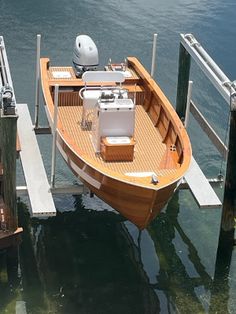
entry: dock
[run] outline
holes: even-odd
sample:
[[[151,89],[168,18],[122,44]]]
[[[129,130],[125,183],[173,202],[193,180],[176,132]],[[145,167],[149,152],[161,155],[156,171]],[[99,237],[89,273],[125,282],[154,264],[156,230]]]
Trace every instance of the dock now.
[[[44,167],[42,158],[32,123],[30,115],[27,104],[16,104],[17,112],[19,116],[18,121],[18,131],[21,148],[20,155],[22,165],[23,169],[29,197],[31,205],[31,211],[33,217],[47,217],[56,215],[56,210],[48,181],[47,175]]]
[[[27,192],[30,200],[32,217],[46,217],[56,215],[56,209],[53,200],[38,144],[28,108],[27,104],[17,104],[12,81],[6,50],[3,38],[4,37],[0,36],[0,123],[0,147],[1,151],[0,166],[0,249],[9,249],[12,247],[17,247],[20,242],[20,235],[23,230],[18,224],[17,212],[16,163],[16,158],[20,155],[27,187]]]
[[[19,143],[17,140],[16,124],[17,126],[17,116],[15,110],[15,97],[10,74],[4,41],[2,36],[0,36],[0,147],[1,151],[0,162],[0,249],[7,249],[18,246],[21,240],[21,234],[23,230],[22,228],[18,227],[16,198],[16,165],[17,151],[19,148]]]

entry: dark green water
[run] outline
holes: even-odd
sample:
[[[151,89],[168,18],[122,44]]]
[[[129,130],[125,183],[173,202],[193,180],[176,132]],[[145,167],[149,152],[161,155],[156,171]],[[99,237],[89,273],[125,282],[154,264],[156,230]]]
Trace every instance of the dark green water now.
[[[23,241],[19,251],[19,264],[6,268],[6,254],[0,253],[0,313],[14,313],[25,303],[27,313],[99,314],[128,313],[146,314],[163,313],[236,313],[236,254],[233,250],[231,264],[216,260],[221,211],[216,209],[199,211],[189,191],[181,191],[173,197],[166,210],[140,235],[136,227],[113,212],[101,201],[84,196],[56,198],[56,206],[60,212],[57,217],[46,220],[29,220],[26,198],[19,201],[19,224],[24,227]],[[146,67],[150,69],[153,33],[158,32],[158,49],[156,78],[171,101],[175,102],[177,75],[179,33],[193,33],[232,81],[236,76],[235,58],[236,48],[235,42],[235,1],[189,0],[106,1],[24,0],[0,0],[0,33],[5,39],[17,100],[28,103],[33,117],[34,94],[35,38],[37,33],[42,33],[42,56],[49,56],[54,64],[71,65],[72,50],[77,33],[88,33],[97,44],[100,56],[100,64],[104,65],[111,56],[115,63],[130,55],[137,56]],[[194,100],[198,101],[200,108],[224,139],[229,108],[193,63],[191,74],[194,84]],[[216,176],[219,172],[221,158],[192,118],[190,132],[195,157],[209,176]],[[49,171],[51,155],[50,151],[51,137],[42,135],[39,140],[46,166]],[[59,156],[57,181],[71,182],[73,177]],[[17,181],[22,184],[22,175],[19,169]],[[219,189],[217,193],[222,196],[223,191]],[[46,123],[42,114],[41,123]]]

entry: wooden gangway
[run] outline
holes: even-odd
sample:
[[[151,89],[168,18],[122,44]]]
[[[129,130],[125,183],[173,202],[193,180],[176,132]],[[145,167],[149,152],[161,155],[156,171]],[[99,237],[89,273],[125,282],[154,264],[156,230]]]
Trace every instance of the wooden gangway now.
[[[18,131],[21,148],[20,155],[29,197],[31,205],[32,217],[54,216],[56,215],[56,211],[50,188],[48,181],[47,175],[44,167],[42,158],[37,141],[27,104],[17,104],[17,112],[19,116],[18,121]]]

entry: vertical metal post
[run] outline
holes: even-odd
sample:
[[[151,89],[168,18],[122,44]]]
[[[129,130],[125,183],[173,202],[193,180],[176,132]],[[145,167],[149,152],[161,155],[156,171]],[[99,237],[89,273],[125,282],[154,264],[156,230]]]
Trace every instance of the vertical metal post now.
[[[157,34],[155,33],[153,37],[153,45],[152,56],[151,71],[151,77],[155,76],[154,75],[156,60],[156,54],[157,38]]]
[[[236,140],[236,95],[235,93],[230,96],[230,122],[229,135],[228,154],[226,172],[225,185],[222,214],[221,227],[219,241],[219,245],[227,246],[228,245],[232,247],[234,244],[235,219],[236,215],[236,144],[235,146]]]
[[[190,54],[189,54],[182,44],[180,44],[179,53],[179,58],[178,79],[177,91],[176,106],[176,111],[180,118],[180,119],[184,120],[186,111],[187,101],[188,85],[189,81],[191,58]]]
[[[185,128],[187,128],[189,123],[190,105],[192,94],[192,88],[193,82],[191,81],[189,81],[188,87],[187,102],[185,115],[185,119],[184,124],[185,124]]]
[[[6,208],[5,221],[6,219],[6,226],[8,230],[13,232],[18,228],[17,211],[16,184],[16,144],[17,122],[18,115],[3,115],[3,111],[1,109],[0,120],[0,126],[1,148],[1,159],[3,166],[3,197]]]
[[[34,124],[36,129],[38,128],[39,118],[39,96],[40,72],[40,52],[41,40],[41,36],[39,33],[37,36],[37,44],[36,61],[36,70],[35,87],[35,122]]]
[[[59,85],[57,84],[55,85],[54,96],[54,117],[52,131],[53,139],[52,148],[52,152],[51,171],[51,187],[52,189],[55,185],[55,176],[56,158],[56,146],[57,132],[57,128],[58,110],[58,103]]]

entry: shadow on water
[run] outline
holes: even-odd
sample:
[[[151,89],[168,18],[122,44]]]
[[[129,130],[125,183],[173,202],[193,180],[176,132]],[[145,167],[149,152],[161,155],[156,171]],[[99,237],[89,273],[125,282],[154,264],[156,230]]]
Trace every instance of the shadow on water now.
[[[120,229],[120,224],[123,219],[119,215],[109,212],[98,212],[84,209],[79,198],[75,199],[77,211],[64,213],[58,213],[57,217],[42,221],[32,220],[30,225],[28,214],[25,212],[20,215],[25,232],[20,252],[23,286],[23,298],[27,305],[27,313],[130,313],[152,313],[146,308],[153,290],[148,285],[139,275],[138,270],[130,260],[130,247],[125,240]],[[154,306],[153,313],[159,312],[159,303],[155,295]]]
[[[149,277],[143,257],[143,247],[146,243],[142,233],[135,239],[120,216],[112,212],[104,211],[96,211],[85,209],[80,197],[75,197],[75,210],[71,212],[58,213],[56,217],[45,220],[30,219],[26,205],[20,201],[19,206],[19,215],[20,225],[24,227],[23,241],[20,247],[20,267],[18,271],[6,269],[6,254],[0,254],[0,287],[1,291],[0,312],[15,313],[15,302],[23,299],[26,303],[27,313],[78,313],[82,314],[97,313],[134,313],[141,314],[176,313],[227,313],[227,303],[229,295],[228,277],[219,260],[216,264],[215,281],[210,277],[201,261],[196,249],[181,227],[178,221],[179,205],[177,192],[170,202],[167,208],[149,227],[145,232],[155,249],[155,255],[159,265],[154,283]],[[187,269],[186,262],[180,255],[174,242],[177,232],[188,251],[188,263],[191,262],[198,276],[190,274]],[[210,304],[210,297],[203,299],[199,293],[199,289],[207,295],[213,295]],[[221,290],[219,295],[219,286]]]
[[[20,279],[17,272],[18,268],[18,260],[17,255],[11,253],[17,253],[17,250],[11,250],[10,254],[4,250],[0,252],[0,313],[15,313],[15,308],[16,302],[19,298]],[[13,256],[11,256],[14,255],[14,259]]]

